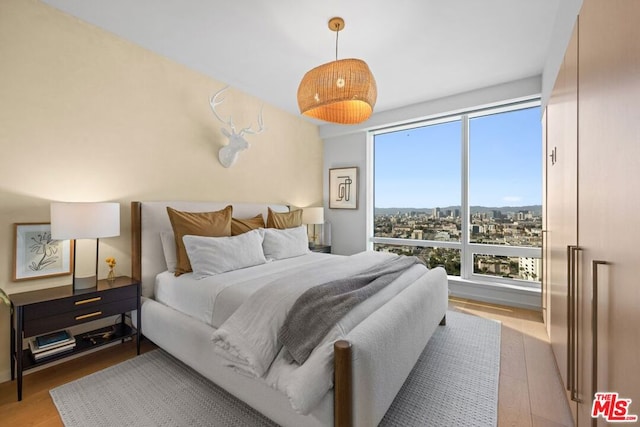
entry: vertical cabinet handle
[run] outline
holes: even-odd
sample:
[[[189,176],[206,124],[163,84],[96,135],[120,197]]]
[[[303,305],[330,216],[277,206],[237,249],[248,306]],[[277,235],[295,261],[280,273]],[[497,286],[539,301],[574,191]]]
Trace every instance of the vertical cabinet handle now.
[[[574,319],[573,310],[574,305],[573,302],[573,248],[576,246],[568,245],[567,248],[567,322],[567,372],[566,376],[567,380],[566,387],[567,391],[572,391],[573,377],[573,338],[574,334],[573,319]]]
[[[593,397],[597,391],[598,361],[598,267],[601,265],[607,265],[609,262],[598,260],[593,260],[592,263],[592,335],[592,392],[591,397]]]
[[[572,401],[579,402],[578,393],[577,356],[579,343],[579,336],[578,332],[579,324],[579,297],[577,285],[577,275],[578,259],[577,254],[580,248],[574,245],[569,245],[567,248],[567,255],[568,261],[567,265],[568,297],[568,327],[567,384],[567,389],[570,393],[570,397]]]
[[[573,335],[574,339],[573,346],[572,379],[573,379],[571,395],[574,402],[582,403],[578,396],[579,379],[578,374],[578,361],[577,363],[579,349],[580,337],[579,331],[580,325],[580,314],[579,293],[577,280],[579,259],[578,261],[578,252],[582,249],[575,245],[572,249],[573,263],[573,273],[572,277],[573,281],[573,289],[572,293],[573,297],[573,314],[574,318],[573,323]]]

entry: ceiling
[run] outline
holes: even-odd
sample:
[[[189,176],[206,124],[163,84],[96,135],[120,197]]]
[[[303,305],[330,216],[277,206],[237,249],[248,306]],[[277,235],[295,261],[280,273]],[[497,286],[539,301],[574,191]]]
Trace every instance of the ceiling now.
[[[335,33],[328,30],[327,21],[334,16],[342,16],[347,24],[339,37],[339,58],[357,57],[366,61],[376,78],[378,89],[377,112],[542,74],[546,58],[549,53],[554,24],[561,0],[237,0],[43,0],[44,2],[150,50],[235,87],[294,114],[299,114],[296,98],[297,87],[304,73],[315,66],[335,59]]]

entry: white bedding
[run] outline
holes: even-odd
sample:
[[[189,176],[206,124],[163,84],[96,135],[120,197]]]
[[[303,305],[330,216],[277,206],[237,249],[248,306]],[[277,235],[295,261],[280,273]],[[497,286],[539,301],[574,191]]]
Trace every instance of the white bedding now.
[[[302,256],[274,261],[264,264],[197,279],[190,273],[175,277],[173,273],[166,271],[157,275],[154,294],[157,301],[216,328],[220,326],[251,294],[272,280],[290,273],[301,267],[305,267],[324,262],[328,259],[339,256],[313,252]]]
[[[155,294],[158,301],[218,329],[213,334],[216,353],[228,361],[225,365],[242,374],[261,379],[269,386],[286,395],[293,409],[299,413],[306,414],[315,407],[332,386],[333,358],[333,342],[344,339],[349,332],[370,314],[427,272],[423,265],[415,265],[388,286],[359,305],[333,327],[304,364],[289,363],[276,337],[293,302],[305,291],[313,286],[362,272],[395,255],[381,252],[364,252],[347,257],[316,253],[281,260],[198,279],[191,272],[177,277],[167,271],[157,276]]]
[[[287,395],[293,409],[305,415],[316,406],[332,385],[333,363],[333,342],[346,337],[349,332],[373,312],[429,271],[422,263],[414,265],[383,289],[355,307],[334,326],[302,365],[290,362],[281,349],[277,334],[294,302],[305,290],[320,284],[351,276],[366,270],[395,255],[379,252],[364,252],[348,257],[334,258],[296,270],[265,285],[248,298],[213,334],[216,353],[228,361],[226,365],[242,374],[258,378],[264,378],[268,385]]]

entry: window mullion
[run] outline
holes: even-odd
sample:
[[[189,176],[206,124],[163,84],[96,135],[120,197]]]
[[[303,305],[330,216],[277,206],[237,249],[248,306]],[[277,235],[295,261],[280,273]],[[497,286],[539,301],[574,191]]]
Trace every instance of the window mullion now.
[[[472,265],[473,261],[473,257],[470,252],[468,243],[469,239],[470,208],[468,203],[469,199],[468,191],[469,187],[469,116],[464,114],[461,118],[462,125],[461,128],[461,242],[462,246],[461,253],[461,277],[464,279],[469,279],[473,270]]]
[[[374,135],[372,132],[368,132],[366,142],[366,181],[366,196],[365,200],[366,204],[366,242],[365,244],[366,250],[374,250],[373,236],[374,238],[375,208],[375,158]]]

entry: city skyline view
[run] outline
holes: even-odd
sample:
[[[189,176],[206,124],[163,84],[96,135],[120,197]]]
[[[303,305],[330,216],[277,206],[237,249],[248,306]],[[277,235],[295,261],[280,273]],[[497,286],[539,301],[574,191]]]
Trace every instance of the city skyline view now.
[[[540,248],[542,243],[542,139],[539,107],[488,112],[483,115],[453,118],[449,121],[431,122],[423,126],[374,135],[374,240],[374,249],[419,257],[430,267],[443,265],[449,275],[460,276],[462,262],[471,266],[473,274],[540,283],[541,260],[528,251],[525,256],[522,248]],[[478,245],[513,247],[500,255],[491,255],[492,249],[483,249]],[[463,256],[461,250],[471,244],[476,245],[470,255]],[[435,242],[451,242],[461,247],[438,247],[444,244]],[[467,227],[463,227],[464,209],[468,209]],[[434,242],[426,247],[424,241]],[[463,174],[463,166],[469,169]]]
[[[459,276],[461,271],[461,256],[460,249],[415,245],[415,241],[457,242],[464,245],[462,223],[459,210],[434,208],[430,211],[407,209],[403,212],[384,209],[385,213],[377,212],[374,218],[374,237],[408,240],[406,244],[376,243],[373,249],[405,255],[413,255],[423,260],[428,267],[444,266],[449,275]],[[540,214],[531,210],[503,211],[493,209],[470,214],[467,241],[474,244],[540,248],[542,243],[542,218]],[[487,255],[478,249],[471,260],[474,274],[521,280],[539,283],[541,274],[541,259],[518,255],[508,256]]]

